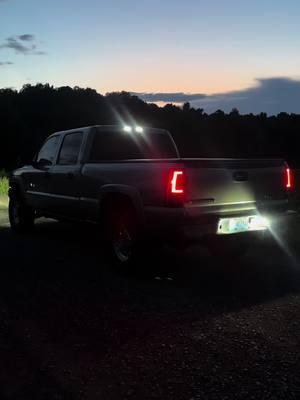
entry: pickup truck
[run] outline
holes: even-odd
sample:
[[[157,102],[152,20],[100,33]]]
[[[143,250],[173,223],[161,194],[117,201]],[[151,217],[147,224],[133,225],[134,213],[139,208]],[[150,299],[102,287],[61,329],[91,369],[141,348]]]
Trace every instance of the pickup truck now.
[[[287,214],[290,207],[289,194],[293,187],[292,174],[286,163],[280,159],[231,159],[181,158],[173,139],[168,131],[160,129],[125,126],[92,126],[54,133],[47,138],[31,164],[13,171],[10,178],[9,201],[9,215],[11,228],[18,232],[24,232],[33,227],[34,220],[39,217],[47,217],[62,220],[84,221],[98,224],[111,257],[116,265],[127,268],[141,257],[147,258],[152,251],[152,243],[164,240],[188,243],[192,241],[218,241],[230,236],[239,245],[237,238],[243,236],[249,243],[251,235],[271,230],[273,221],[278,215]]]

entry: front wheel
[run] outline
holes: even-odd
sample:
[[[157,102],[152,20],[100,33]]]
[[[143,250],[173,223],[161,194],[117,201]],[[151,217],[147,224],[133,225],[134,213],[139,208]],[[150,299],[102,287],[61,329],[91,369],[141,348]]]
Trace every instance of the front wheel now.
[[[9,217],[10,225],[13,230],[18,233],[24,233],[29,231],[33,228],[35,216],[33,210],[23,202],[20,198],[16,197],[12,197],[9,201]]]

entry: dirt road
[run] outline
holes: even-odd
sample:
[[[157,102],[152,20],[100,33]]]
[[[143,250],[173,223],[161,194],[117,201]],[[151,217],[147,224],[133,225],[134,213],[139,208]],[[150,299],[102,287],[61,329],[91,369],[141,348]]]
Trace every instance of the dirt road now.
[[[1,269],[0,294],[0,399],[102,399],[109,400],[132,399],[268,399],[297,399],[300,394],[300,295],[300,271],[298,267],[298,239],[290,232],[281,243],[281,247],[271,243],[251,247],[238,264],[226,259],[216,266],[208,254],[195,247],[182,254],[169,250],[156,262],[175,267],[176,271],[145,277],[126,278],[114,273],[104,262],[96,228],[45,221],[38,223],[34,232],[23,237],[12,234],[8,227],[6,208],[0,209],[0,261]]]

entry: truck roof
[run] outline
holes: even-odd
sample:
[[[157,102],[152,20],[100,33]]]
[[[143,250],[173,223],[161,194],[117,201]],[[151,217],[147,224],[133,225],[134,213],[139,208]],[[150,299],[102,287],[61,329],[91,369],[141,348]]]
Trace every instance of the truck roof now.
[[[134,128],[129,125],[124,126],[120,125],[92,125],[90,126],[80,127],[62,131],[57,131],[48,136],[51,137],[59,134],[63,134],[75,132],[88,130],[95,128],[102,130],[112,131],[117,130],[122,130],[126,128],[127,127],[131,127],[132,129]],[[144,131],[151,130],[151,133],[156,133],[165,134],[169,135],[170,134],[167,130],[158,128],[146,127],[145,128],[144,126],[140,128],[144,130]]]

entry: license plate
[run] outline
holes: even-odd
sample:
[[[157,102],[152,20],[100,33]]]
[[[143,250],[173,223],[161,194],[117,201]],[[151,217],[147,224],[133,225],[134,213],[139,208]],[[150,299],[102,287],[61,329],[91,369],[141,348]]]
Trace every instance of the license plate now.
[[[239,217],[227,218],[223,218],[219,220],[217,234],[231,234],[244,232],[251,231],[255,231],[266,230],[269,226],[269,222],[267,218],[261,216],[255,215],[250,216]]]

